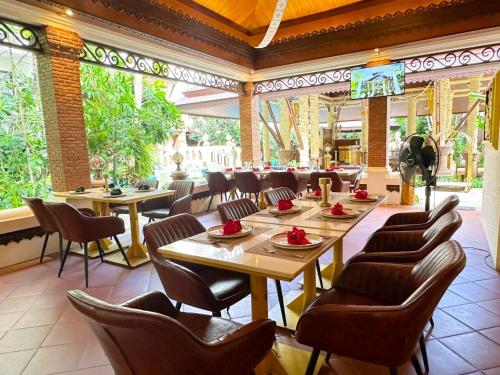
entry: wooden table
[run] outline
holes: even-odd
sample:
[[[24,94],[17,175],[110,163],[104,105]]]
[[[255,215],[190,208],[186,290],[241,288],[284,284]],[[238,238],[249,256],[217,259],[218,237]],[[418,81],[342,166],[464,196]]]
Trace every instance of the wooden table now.
[[[87,200],[92,202],[93,208],[97,215],[104,216],[109,216],[109,203],[115,203],[128,205],[129,210],[131,237],[131,242],[126,253],[132,269],[149,261],[147,249],[140,241],[140,233],[137,203],[146,200],[173,195],[176,191],[159,189],[151,191],[145,192],[130,191],[124,190],[125,195],[112,198],[106,196],[110,194],[105,192],[101,189],[90,189],[87,194],[77,194],[69,192],[55,192],[52,194],[56,197],[64,198],[68,200]],[[128,267],[126,262],[119,252],[115,252],[116,248],[111,245],[111,241],[107,239],[100,240],[104,251],[107,255],[105,257],[106,262]],[[91,246],[89,250],[90,255],[94,257],[98,255],[95,246]]]

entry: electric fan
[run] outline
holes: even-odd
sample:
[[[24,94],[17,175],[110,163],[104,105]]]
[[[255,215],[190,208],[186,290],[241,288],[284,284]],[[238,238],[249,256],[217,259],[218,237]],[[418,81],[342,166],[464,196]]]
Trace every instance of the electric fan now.
[[[404,142],[399,154],[399,159],[398,168],[405,183],[414,187],[425,185],[425,194],[426,198],[425,205],[425,210],[429,212],[430,206],[430,202],[431,186],[435,186],[436,176],[439,166],[439,156],[438,147],[435,141],[431,136],[414,133],[407,137]],[[420,185],[418,180],[422,180]]]

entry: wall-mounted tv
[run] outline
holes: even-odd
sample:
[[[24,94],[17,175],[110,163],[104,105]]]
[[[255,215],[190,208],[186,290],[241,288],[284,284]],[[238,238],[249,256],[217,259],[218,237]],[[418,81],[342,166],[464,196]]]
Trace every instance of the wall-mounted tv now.
[[[404,94],[405,84],[405,67],[403,62],[363,68],[351,69],[351,99],[359,99],[382,96],[400,95]]]

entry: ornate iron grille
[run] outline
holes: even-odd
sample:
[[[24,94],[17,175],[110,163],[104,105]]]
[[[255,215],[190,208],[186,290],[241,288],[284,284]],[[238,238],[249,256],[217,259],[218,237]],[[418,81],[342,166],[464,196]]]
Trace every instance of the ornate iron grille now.
[[[401,61],[405,63],[405,72],[408,74],[454,68],[465,66],[489,63],[500,61],[500,45],[492,45],[462,50],[458,50],[434,55],[430,55],[408,58]],[[270,80],[256,82],[254,86],[254,90],[256,94],[271,92],[276,92],[288,90],[346,82],[350,81],[350,70],[358,67],[351,67],[327,71],[281,78]]]
[[[239,93],[243,91],[243,83],[236,80],[205,72],[167,62],[128,51],[88,41],[84,41],[84,48],[79,60],[89,63],[106,66],[114,68],[183,82],[235,92]]]
[[[0,17],[0,44],[11,47],[29,50],[37,52],[42,52],[42,48],[38,36],[39,28]]]

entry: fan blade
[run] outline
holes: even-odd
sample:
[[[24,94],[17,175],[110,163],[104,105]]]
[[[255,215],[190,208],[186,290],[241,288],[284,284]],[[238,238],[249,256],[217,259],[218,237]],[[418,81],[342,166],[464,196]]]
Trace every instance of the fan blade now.
[[[405,148],[405,149],[401,151],[399,159],[400,162],[407,162],[407,158],[411,153],[410,149],[409,148]]]
[[[413,136],[410,140],[410,149],[414,154],[418,154],[421,150],[422,146],[424,142],[424,138],[420,136]]]
[[[433,147],[431,146],[424,146],[421,151],[423,164],[424,164],[426,168],[435,164],[436,160],[436,155]]]

